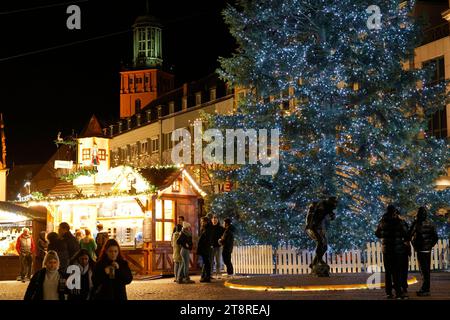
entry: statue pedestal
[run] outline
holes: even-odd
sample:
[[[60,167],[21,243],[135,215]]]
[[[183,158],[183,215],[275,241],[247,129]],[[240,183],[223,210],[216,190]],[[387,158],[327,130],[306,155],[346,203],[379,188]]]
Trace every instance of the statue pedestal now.
[[[314,265],[313,264],[311,274],[315,275],[319,277],[330,277],[330,267],[325,263],[318,263]]]

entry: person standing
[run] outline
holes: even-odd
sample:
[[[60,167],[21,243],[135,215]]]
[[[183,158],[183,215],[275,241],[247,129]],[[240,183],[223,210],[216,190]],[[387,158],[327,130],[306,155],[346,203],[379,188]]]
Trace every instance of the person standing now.
[[[37,268],[41,269],[43,265],[43,261],[47,252],[48,248],[48,243],[46,239],[46,232],[42,230],[39,234],[39,238],[37,244],[37,254],[35,260],[36,265],[35,266],[35,270],[37,266]]]
[[[73,258],[70,265],[76,265],[79,269],[81,278],[80,281],[80,289],[75,289],[69,290],[68,300],[82,301],[90,299],[91,293],[93,286],[92,277],[94,265],[95,263],[87,249],[81,249]]]
[[[409,260],[412,253],[411,250],[411,245],[409,236],[408,235],[405,239],[404,243],[406,254],[402,256],[401,267],[401,276],[400,280],[403,294],[406,298],[407,297],[408,291],[408,280],[409,264]],[[403,220],[406,225],[407,229],[409,228],[407,223],[401,216],[401,215],[400,211],[396,208],[396,213],[395,213],[399,218]]]
[[[200,282],[211,282],[211,261],[212,239],[212,233],[210,221],[207,217],[201,217],[201,226],[199,238],[197,248],[197,254],[202,257],[203,264],[201,274],[201,278]]]
[[[78,242],[84,237],[82,231],[80,229],[76,229],[74,235]]]
[[[30,279],[32,274],[32,265],[33,255],[35,252],[35,244],[33,239],[28,228],[24,228],[21,235],[17,238],[16,247],[17,253],[19,254],[20,266],[21,266],[20,273],[20,280],[23,282]]]
[[[177,221],[177,225],[174,227],[173,232],[174,234],[176,231],[178,227],[181,230],[183,226],[183,222],[185,221],[184,216],[178,216]]]
[[[57,252],[60,260],[60,265],[61,271],[65,272],[65,271],[68,266],[71,259],[80,249],[79,241],[74,237],[70,231],[70,227],[68,223],[63,222],[59,225],[58,232],[60,240],[60,245]]]
[[[183,223],[183,227],[180,234],[176,244],[180,245],[180,254],[182,261],[178,270],[178,274],[177,278],[179,283],[194,283],[194,281],[190,280],[189,273],[190,257],[190,253],[193,247],[192,234],[191,230],[191,226],[188,222],[184,221]]]
[[[376,230],[375,235],[382,240],[382,249],[385,271],[385,291],[388,299],[393,299],[392,290],[394,288],[397,299],[406,299],[408,298],[407,294],[403,291],[403,270],[405,255],[407,258],[407,252],[405,242],[408,236],[408,228],[406,223],[397,213],[396,209],[393,205],[389,205],[386,212],[383,216]]]
[[[422,277],[422,285],[420,290],[416,292],[417,296],[430,296],[430,275],[431,255],[431,251],[438,241],[438,237],[435,226],[432,223],[428,218],[428,214],[426,208],[420,207],[417,213],[416,218],[409,231],[409,236],[416,252]]]
[[[175,278],[174,282],[179,282],[180,280],[178,277],[179,269],[182,265],[181,251],[181,247],[177,242],[181,232],[182,228],[183,227],[178,225],[175,227],[175,231],[172,235],[172,239],[171,241],[173,252],[174,276]]]
[[[222,236],[224,232],[224,227],[220,225],[217,215],[213,215],[211,222],[213,223],[211,227],[212,231],[212,258],[212,264],[211,271],[216,273],[215,274],[218,279],[222,278],[221,277],[221,267],[222,249],[219,241]]]
[[[108,232],[104,231],[103,230],[103,226],[102,224],[98,224],[97,227],[97,234],[95,238],[96,246],[97,246],[96,251],[96,256],[99,257],[100,255],[104,244],[108,241],[109,237],[109,236]]]
[[[97,246],[96,242],[91,235],[91,233],[89,229],[85,229],[85,237],[80,240],[80,248],[83,249],[87,250],[92,260],[95,261],[97,257],[95,251],[96,253]]]
[[[63,281],[60,280],[64,278],[63,277],[58,270],[59,268],[59,259],[57,254],[54,250],[49,250],[44,259],[43,268],[37,272],[32,277],[25,293],[24,300],[65,300],[65,295],[64,295],[66,288]]]
[[[127,261],[122,257],[120,247],[117,241],[113,239],[109,239],[104,245],[103,249],[95,266],[93,272],[92,280],[93,284],[93,300],[113,300],[117,301],[122,300],[127,300],[126,286],[132,282],[133,277]]]
[[[223,260],[227,270],[228,278],[234,275],[234,271],[231,259],[234,243],[234,235],[235,229],[231,222],[231,218],[225,218],[224,221],[224,232],[219,242],[223,246],[222,253]]]

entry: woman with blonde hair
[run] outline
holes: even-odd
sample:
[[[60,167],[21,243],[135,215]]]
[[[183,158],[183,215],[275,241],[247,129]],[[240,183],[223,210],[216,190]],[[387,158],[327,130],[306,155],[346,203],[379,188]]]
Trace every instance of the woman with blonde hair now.
[[[90,231],[89,229],[85,229],[85,237],[83,237],[80,241],[80,248],[83,249],[87,250],[92,260],[96,261],[96,257],[97,258],[95,253],[97,248],[97,246],[96,242],[92,236]]]
[[[50,250],[45,256],[42,269],[35,273],[31,279],[25,294],[24,300],[65,300],[64,291],[65,293],[65,281],[63,281],[63,275],[58,271],[59,267],[59,258],[56,251]]]

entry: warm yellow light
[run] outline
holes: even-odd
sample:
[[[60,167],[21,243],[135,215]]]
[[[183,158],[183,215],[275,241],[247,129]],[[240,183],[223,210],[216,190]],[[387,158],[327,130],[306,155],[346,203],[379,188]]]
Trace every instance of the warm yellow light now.
[[[183,173],[187,178],[189,181],[194,187],[197,192],[199,192],[202,197],[206,197],[207,196],[206,192],[205,192],[200,188],[196,182],[185,169],[183,169]]]
[[[371,289],[378,288],[382,288],[385,286],[384,283],[369,284],[350,284],[328,285],[324,285],[292,286],[283,286],[279,287],[265,286],[256,286],[239,284],[231,283],[227,280],[224,284],[227,288],[233,289],[253,291],[283,291],[300,292],[323,291],[334,291],[357,290]],[[418,282],[416,277],[412,277],[408,281],[409,286]]]

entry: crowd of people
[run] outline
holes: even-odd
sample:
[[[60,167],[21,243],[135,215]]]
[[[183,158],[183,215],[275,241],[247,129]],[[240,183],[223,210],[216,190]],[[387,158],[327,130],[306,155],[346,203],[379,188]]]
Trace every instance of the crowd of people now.
[[[27,300],[127,300],[126,285],[132,282],[133,277],[127,261],[122,256],[120,246],[116,240],[109,238],[108,233],[103,231],[103,227],[100,223],[97,227],[98,232],[94,240],[89,229],[85,229],[83,235],[79,230],[75,230],[75,235],[71,234],[69,224],[64,222],[59,225],[58,232],[51,232],[46,236],[44,231],[40,233],[36,249],[29,230],[25,228],[22,234],[18,239],[16,247],[20,257],[21,265],[20,278],[21,282],[30,281],[23,299]],[[75,280],[73,285],[67,285],[68,279],[74,270],[68,270],[72,268],[78,268],[79,280]],[[31,278],[32,254],[36,254],[35,263],[43,266]]]
[[[218,217],[214,215],[209,214],[201,219],[199,237],[196,248],[197,248],[196,254],[201,257],[202,265],[200,282],[210,282],[214,273],[217,279],[221,279],[221,272],[222,260],[226,267],[227,275],[229,277],[233,276],[234,272],[231,257],[234,241],[234,227],[229,218],[224,219],[223,227],[221,226]],[[194,246],[193,245],[191,226],[188,222],[184,221],[184,217],[180,216],[173,231],[172,240],[175,281],[180,284],[185,284],[194,283],[189,276],[190,253]]]
[[[58,226],[58,232],[40,233],[36,246],[34,242],[29,229],[25,228],[15,244],[20,257],[21,267],[19,279],[23,282],[29,281],[24,300],[127,300],[126,287],[133,278],[128,262],[121,256],[121,249],[117,241],[109,238],[108,232],[104,231],[101,224],[97,225],[97,233],[94,239],[89,229],[77,230],[72,234],[68,223],[64,222]],[[234,238],[234,229],[230,219],[225,219],[223,226],[220,225],[218,217],[209,215],[201,218],[201,225],[196,253],[201,257],[202,263],[201,278],[200,282],[211,282],[213,265],[216,277],[221,278],[221,271],[222,259],[226,266],[228,275],[233,276],[233,267],[231,261]],[[173,231],[172,240],[175,281],[179,283],[194,283],[189,276],[190,255],[194,247],[191,225],[180,216]],[[78,269],[80,277],[76,288],[66,285],[74,267]],[[35,263],[43,267],[31,277],[33,255],[35,255]]]
[[[379,224],[375,233],[377,237],[381,239],[384,265],[385,269],[385,291],[388,299],[408,299],[408,276],[409,256],[411,256],[411,243],[417,254],[418,262],[422,277],[422,285],[420,290],[415,293],[419,296],[430,296],[430,277],[431,251],[438,240],[436,229],[429,219],[426,208],[422,207],[419,208],[414,221],[410,227],[407,223],[401,216],[399,211],[394,205],[389,205]]]

